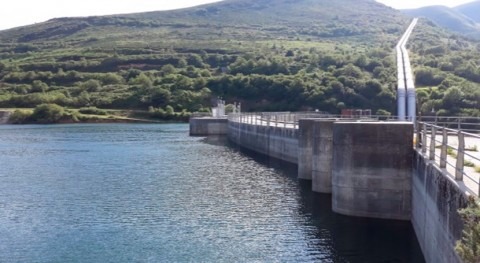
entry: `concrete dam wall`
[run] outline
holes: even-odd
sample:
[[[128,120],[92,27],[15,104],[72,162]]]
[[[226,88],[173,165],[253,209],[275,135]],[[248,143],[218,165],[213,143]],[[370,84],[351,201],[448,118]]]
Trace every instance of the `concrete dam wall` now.
[[[215,118],[191,118],[189,122],[190,124],[190,136],[198,136],[219,135],[226,135],[228,131],[228,119],[224,118],[225,119]]]
[[[300,119],[297,127],[285,125],[265,125],[265,121],[258,125],[228,120],[225,133],[231,141],[240,146],[268,156],[298,165],[298,175],[300,179],[312,180],[312,191],[332,194],[332,210],[340,214],[352,216],[411,221],[424,255],[427,262],[454,263],[461,262],[454,249],[456,241],[461,238],[463,227],[462,221],[457,211],[467,206],[468,196],[460,188],[457,182],[446,175],[445,171],[413,149],[413,123],[397,122],[351,122],[326,119]]]
[[[324,193],[332,193],[333,211],[345,215],[389,219],[410,220],[411,202],[411,172],[413,124],[409,123],[390,123],[338,122],[334,120],[302,119],[299,123],[299,129],[285,126],[281,127],[251,124],[229,121],[227,137],[233,142],[243,147],[268,156],[292,163],[298,164],[298,174],[301,179],[312,180],[312,190]]]
[[[243,147],[254,151],[277,159],[296,164],[298,163],[298,130],[293,128],[288,128],[268,126],[264,126],[235,122],[229,122],[227,137],[233,142]]]
[[[463,227],[462,220],[457,211],[467,206],[468,196],[460,190],[457,182],[445,175],[443,171],[415,150],[413,161],[412,192],[412,214],[411,221],[421,247],[423,253],[427,262],[450,263],[462,263],[453,249],[457,240],[461,239]]]

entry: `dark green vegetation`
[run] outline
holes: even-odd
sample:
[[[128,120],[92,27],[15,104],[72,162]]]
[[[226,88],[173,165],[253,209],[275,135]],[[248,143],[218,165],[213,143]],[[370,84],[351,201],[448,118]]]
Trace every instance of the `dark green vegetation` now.
[[[65,108],[56,104],[48,103],[37,105],[34,109],[18,109],[13,112],[8,121],[13,124],[26,124],[30,123],[37,124],[66,123],[77,123],[81,122],[94,123],[117,122],[157,122],[156,119],[161,119],[162,121],[187,122],[190,116],[190,114],[184,111],[182,112],[174,112],[173,108],[168,105],[166,110],[161,109],[157,109],[150,107],[147,111],[125,110],[107,110],[99,109],[93,106],[77,109]]]
[[[459,211],[465,225],[463,232],[462,240],[458,241],[455,249],[459,255],[465,263],[473,263],[480,262],[480,208],[477,200],[472,198],[470,202],[468,207]]]
[[[213,98],[221,96],[229,103],[242,101],[242,110],[253,111],[320,110],[338,113],[343,108],[365,108],[384,114],[395,113],[396,75],[394,47],[411,20],[399,12],[370,0],[228,0],[219,3],[175,11],[100,17],[55,19],[39,24],[0,32],[0,107],[33,107],[46,103],[54,103],[67,108],[94,107],[100,108],[144,110],[150,117],[187,116],[188,112],[207,111]],[[458,36],[453,36],[427,23],[421,23],[421,29],[415,36],[414,55],[417,66],[417,83],[426,87],[422,92],[422,104],[435,106],[435,110],[443,114],[478,114],[479,98],[478,94],[480,79],[477,65],[480,55],[478,46]],[[424,106],[425,112],[430,112],[431,108]]]
[[[417,102],[421,111],[425,115],[434,112],[438,115],[453,115],[480,116],[480,70],[478,65],[480,64],[480,43],[475,43],[456,35],[449,35],[447,38],[438,28],[429,27],[427,22],[423,19],[412,35],[410,43],[412,65],[415,69],[415,80],[417,87]]]
[[[454,8],[450,8],[445,6],[430,6],[417,9],[402,10],[402,12],[412,16],[424,17],[429,19],[440,26],[459,33],[475,38],[480,39],[480,1],[475,1]]]

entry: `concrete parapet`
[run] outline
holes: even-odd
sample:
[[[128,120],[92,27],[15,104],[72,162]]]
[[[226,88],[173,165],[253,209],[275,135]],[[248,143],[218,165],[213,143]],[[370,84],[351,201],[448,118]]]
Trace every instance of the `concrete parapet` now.
[[[313,139],[312,172],[312,189],[314,192],[325,193],[332,193],[332,172],[333,150],[333,126],[336,120],[315,120],[313,127]]]
[[[219,135],[227,135],[228,129],[228,119],[222,118],[191,118],[189,122],[190,124],[190,136],[198,136]]]
[[[411,213],[411,182],[413,147],[412,149],[413,123],[389,122],[373,122],[369,123],[355,122],[338,122],[333,125],[333,140],[332,191],[332,208],[335,212],[346,215],[375,218],[409,220]]]

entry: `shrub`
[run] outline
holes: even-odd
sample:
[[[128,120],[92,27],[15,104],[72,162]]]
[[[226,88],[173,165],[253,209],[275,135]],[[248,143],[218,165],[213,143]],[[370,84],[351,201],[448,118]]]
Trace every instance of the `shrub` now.
[[[79,112],[83,114],[101,115],[107,115],[107,111],[100,109],[99,109],[95,107],[84,107],[80,109],[79,108]]]
[[[471,199],[468,207],[459,211],[459,213],[463,220],[464,224],[464,228],[463,232],[462,239],[457,242],[455,249],[458,254],[463,260],[466,263],[473,263],[480,262],[480,208],[478,204],[477,200]]]
[[[464,166],[467,167],[473,167],[474,169],[475,165],[473,162],[467,160],[464,161]]]
[[[65,113],[64,108],[56,104],[41,104],[34,109],[32,116],[31,116],[33,121],[39,123],[55,123],[61,120]]]
[[[33,111],[29,110],[15,110],[9,118],[9,122],[13,124],[22,124],[28,122],[28,121],[31,117],[33,113]]]
[[[98,91],[101,86],[101,84],[98,80],[92,79],[89,80],[80,84],[80,87],[84,90],[88,90],[86,91],[93,92]]]
[[[380,109],[376,111],[376,115],[381,116],[391,116],[391,113],[389,111],[382,109]]]

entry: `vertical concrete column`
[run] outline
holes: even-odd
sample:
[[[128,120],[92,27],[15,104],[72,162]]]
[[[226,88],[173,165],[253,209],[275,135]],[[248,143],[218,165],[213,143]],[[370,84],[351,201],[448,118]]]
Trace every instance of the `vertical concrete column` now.
[[[311,180],[312,178],[312,165],[313,145],[314,139],[313,130],[315,119],[300,119],[299,122],[298,148],[298,178],[302,179]]]
[[[312,160],[312,189],[314,192],[325,193],[332,193],[332,172],[333,150],[333,126],[336,120],[318,120],[314,122],[313,134],[314,133],[313,153]]]
[[[403,220],[410,220],[411,212],[411,185],[413,150],[412,144],[413,134],[413,124],[402,122],[380,123],[338,122],[333,125],[333,136],[332,197],[332,208],[335,212],[346,215],[364,217]]]

